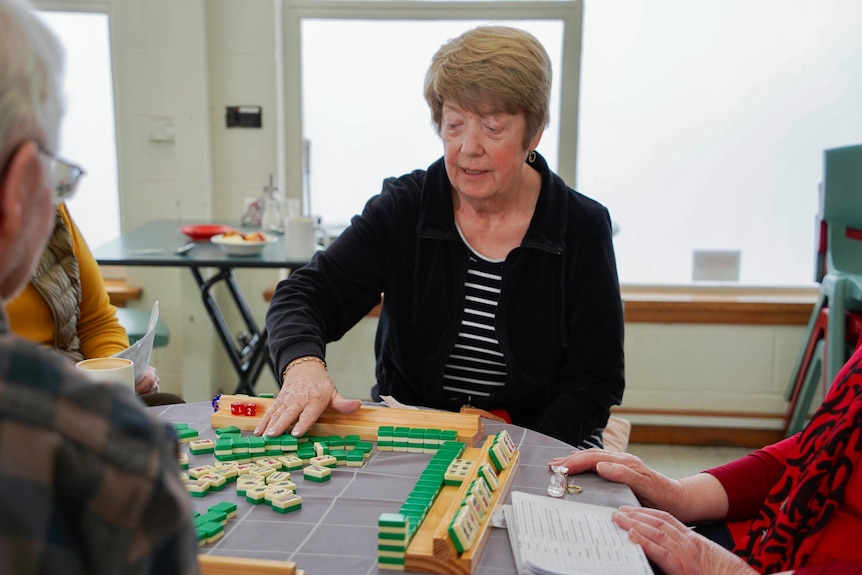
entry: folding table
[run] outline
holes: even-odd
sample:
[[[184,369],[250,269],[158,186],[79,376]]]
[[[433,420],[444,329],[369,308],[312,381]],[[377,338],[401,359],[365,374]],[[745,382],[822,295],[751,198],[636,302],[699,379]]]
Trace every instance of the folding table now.
[[[189,243],[190,239],[179,230],[182,226],[200,224],[200,221],[156,220],[131,230],[92,251],[99,265],[185,268],[190,270],[201,292],[203,303],[239,378],[234,393],[254,394],[254,386],[264,367],[269,366],[277,384],[282,383],[268,352],[266,327],[260,327],[252,314],[246,299],[233,273],[234,269],[259,269],[298,268],[308,262],[288,259],[284,243],[279,235],[278,241],[268,244],[258,256],[231,256],[209,240],[197,241],[193,249],[183,254],[176,254],[175,249]],[[224,314],[212,292],[213,287],[220,284],[225,285],[245,325],[247,337],[235,340],[227,324]],[[241,232],[259,231],[236,226],[229,222],[212,222],[228,225]]]

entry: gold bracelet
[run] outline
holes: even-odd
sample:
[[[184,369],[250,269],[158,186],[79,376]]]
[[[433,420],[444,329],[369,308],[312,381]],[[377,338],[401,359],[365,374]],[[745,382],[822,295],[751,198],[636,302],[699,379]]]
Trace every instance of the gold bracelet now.
[[[299,364],[311,361],[317,362],[321,364],[326,371],[327,365],[325,361],[321,358],[316,356],[305,356],[296,359],[290,362],[286,367],[283,373],[283,378],[286,377],[288,371],[293,367]]]

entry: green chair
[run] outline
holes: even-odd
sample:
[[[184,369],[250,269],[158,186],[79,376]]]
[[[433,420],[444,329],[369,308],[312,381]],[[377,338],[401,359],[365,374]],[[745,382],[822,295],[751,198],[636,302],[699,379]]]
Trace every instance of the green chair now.
[[[826,274],[821,283],[821,300],[831,308],[830,315],[833,319],[827,327],[825,358],[825,374],[827,383],[831,383],[848,358],[851,351],[846,349],[847,342],[846,321],[838,321],[846,317],[846,312],[862,312],[862,145],[825,150],[822,212],[827,228]]]
[[[816,340],[811,358],[803,377],[799,391],[799,396],[795,398],[795,408],[789,411],[785,431],[786,436],[792,435],[800,431],[805,427],[809,410],[815,394],[817,387],[823,380],[825,339]]]
[[[119,308],[115,310],[120,323],[126,329],[129,339],[130,345],[135,343],[145,335],[149,324],[150,314],[150,310],[143,309]],[[156,324],[153,347],[162,347],[167,345],[169,341],[169,331],[167,325],[159,318]]]
[[[822,277],[820,291],[808,325],[808,338],[796,362],[786,396],[791,402],[785,432],[789,436],[802,428],[814,393],[810,387],[822,381],[825,392],[849,357],[862,325],[862,144],[848,147],[829,149],[824,152],[824,178],[821,190],[821,218],[824,224],[820,229],[826,236],[825,273]],[[810,352],[822,337],[823,348],[820,354]],[[824,331],[822,325],[824,316],[828,318]],[[828,314],[821,313],[828,308]]]

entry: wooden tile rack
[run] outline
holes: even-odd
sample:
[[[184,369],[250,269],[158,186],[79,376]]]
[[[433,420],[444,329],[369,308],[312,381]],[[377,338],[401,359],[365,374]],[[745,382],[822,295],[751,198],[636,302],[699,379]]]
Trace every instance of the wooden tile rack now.
[[[202,575],[305,575],[305,571],[298,569],[295,563],[291,562],[246,558],[212,555],[199,555],[199,562]]]
[[[454,429],[458,431],[458,440],[472,447],[478,444],[484,436],[484,425],[479,415],[444,411],[395,408],[372,406],[363,406],[354,414],[344,414],[331,410],[325,411],[309,431],[310,435],[359,435],[365,441],[377,441],[377,430],[379,426],[385,425],[421,428]],[[216,428],[235,426],[246,431],[254,430],[262,417],[262,413],[273,403],[274,399],[240,395],[225,395],[218,399],[218,409],[211,417],[211,427]],[[235,401],[257,404],[257,415],[253,416],[232,415],[229,405]]]
[[[494,441],[494,437],[489,437],[481,448],[466,448],[460,458],[474,462],[461,486],[444,486],[413,538],[405,555],[405,571],[418,571],[446,575],[471,575],[479,560],[492,528],[490,522],[493,511],[506,497],[519,464],[519,452],[516,451],[508,466],[499,473],[499,485],[497,490],[493,491],[490,509],[481,523],[474,543],[470,549],[460,554],[449,537],[448,528],[480,466],[490,461],[488,452]]]

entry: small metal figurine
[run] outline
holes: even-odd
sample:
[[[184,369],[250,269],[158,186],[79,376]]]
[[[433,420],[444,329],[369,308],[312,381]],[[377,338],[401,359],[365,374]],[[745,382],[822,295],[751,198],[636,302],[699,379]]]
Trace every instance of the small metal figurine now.
[[[547,490],[548,495],[555,497],[562,497],[567,491],[567,482],[568,468],[561,466],[552,466],[551,471],[555,474],[550,478]]]

